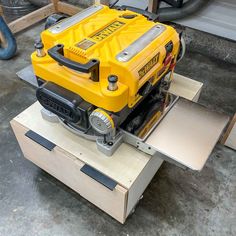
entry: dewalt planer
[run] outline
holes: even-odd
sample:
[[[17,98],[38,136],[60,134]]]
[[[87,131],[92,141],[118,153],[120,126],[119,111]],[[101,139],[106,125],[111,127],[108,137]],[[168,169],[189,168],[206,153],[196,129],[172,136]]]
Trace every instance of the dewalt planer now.
[[[181,59],[184,53],[183,41],[174,28],[157,22],[156,15],[130,7],[118,7],[113,9],[102,5],[95,5],[74,16],[61,21],[42,32],[40,41],[35,44],[36,50],[32,55],[32,62],[35,74],[38,80],[37,99],[45,109],[43,115],[47,120],[54,115],[69,129],[89,139],[96,140],[98,149],[110,157],[120,145],[124,141],[137,146],[137,138],[142,139],[153,129],[175,98],[167,93],[171,81],[176,62]]]

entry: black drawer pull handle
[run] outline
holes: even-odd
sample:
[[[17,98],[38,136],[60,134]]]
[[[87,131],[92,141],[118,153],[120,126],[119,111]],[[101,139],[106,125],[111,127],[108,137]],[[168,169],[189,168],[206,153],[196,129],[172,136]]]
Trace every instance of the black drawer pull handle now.
[[[30,130],[24,135],[29,138],[43,147],[50,151],[52,151],[56,146],[55,144],[44,138],[38,134],[34,132],[31,130]]]
[[[85,164],[81,169],[82,172],[98,182],[106,187],[112,191],[114,190],[117,185],[117,182],[116,182],[103,174],[100,172],[89,166]]]

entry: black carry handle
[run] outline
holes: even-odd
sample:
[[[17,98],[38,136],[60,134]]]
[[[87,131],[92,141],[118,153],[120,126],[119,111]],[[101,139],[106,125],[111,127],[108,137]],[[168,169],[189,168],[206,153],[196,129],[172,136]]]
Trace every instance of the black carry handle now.
[[[79,63],[71,60],[64,57],[64,46],[63,44],[59,44],[50,49],[48,51],[49,56],[51,57],[60,64],[71,69],[84,73],[91,73],[91,79],[95,82],[99,82],[99,69],[100,61],[95,59],[90,60],[88,63],[84,64]]]
[[[123,5],[121,7],[117,7],[117,9],[123,10],[127,10],[135,12],[144,16],[150,20],[155,22],[158,21],[158,15],[142,9],[134,7]]]

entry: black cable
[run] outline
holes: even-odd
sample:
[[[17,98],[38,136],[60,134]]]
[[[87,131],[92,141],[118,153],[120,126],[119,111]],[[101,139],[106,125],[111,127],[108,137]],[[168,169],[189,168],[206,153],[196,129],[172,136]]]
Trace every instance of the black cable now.
[[[119,1],[120,0],[116,0],[116,1],[108,6],[111,8],[113,8]]]
[[[159,20],[161,22],[173,21],[174,20],[181,19],[188,16],[193,14],[205,7],[211,0],[187,0],[189,1],[185,2],[181,8],[175,8],[171,7],[161,8],[158,10]]]

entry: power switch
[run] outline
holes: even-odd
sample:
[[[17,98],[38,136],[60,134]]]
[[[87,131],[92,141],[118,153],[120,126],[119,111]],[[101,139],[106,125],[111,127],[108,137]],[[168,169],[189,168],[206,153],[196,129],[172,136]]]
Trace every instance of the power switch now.
[[[173,43],[171,40],[165,47],[167,53],[171,53],[173,50]]]

